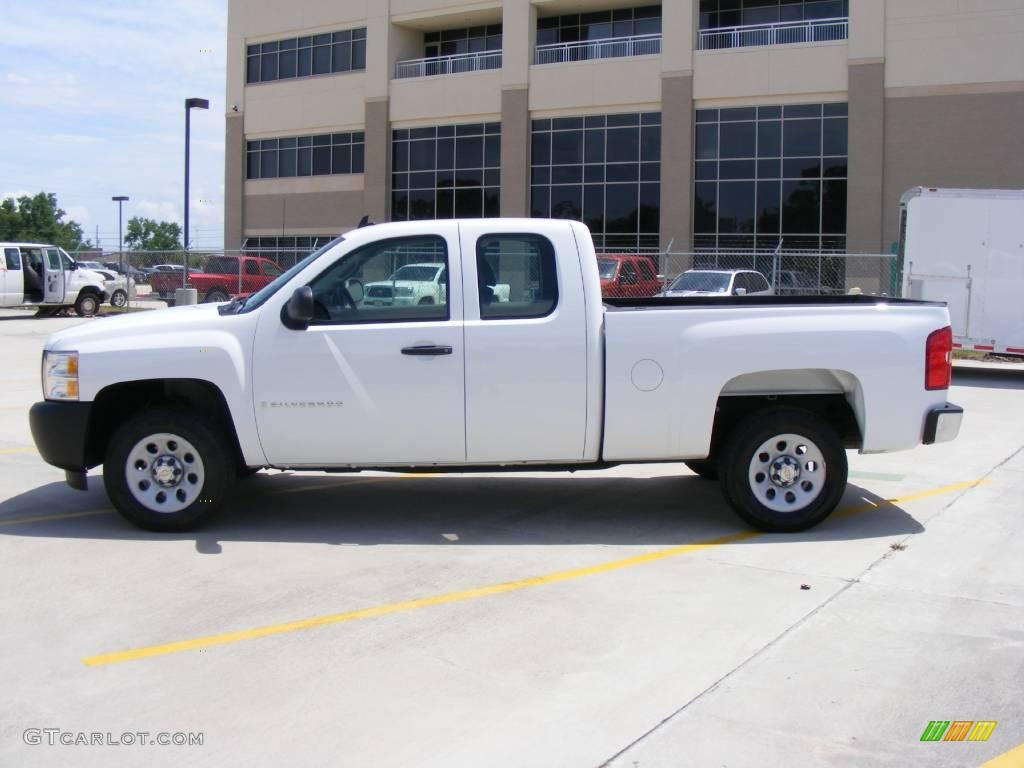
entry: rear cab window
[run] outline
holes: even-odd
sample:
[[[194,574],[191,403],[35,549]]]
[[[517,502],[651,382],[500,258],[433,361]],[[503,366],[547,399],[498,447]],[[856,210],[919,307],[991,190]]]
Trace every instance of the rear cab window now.
[[[20,251],[16,248],[5,248],[4,250],[6,269],[11,270],[21,270],[21,266]]]
[[[480,316],[483,320],[541,318],[552,314],[558,305],[559,291],[554,247],[548,239],[539,234],[487,234],[478,238],[476,259]]]

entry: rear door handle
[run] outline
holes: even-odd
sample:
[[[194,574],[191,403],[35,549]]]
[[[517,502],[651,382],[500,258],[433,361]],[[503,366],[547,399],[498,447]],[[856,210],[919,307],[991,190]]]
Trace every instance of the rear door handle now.
[[[403,355],[416,356],[438,356],[451,355],[453,351],[452,346],[436,345],[419,345],[402,348],[401,352]]]

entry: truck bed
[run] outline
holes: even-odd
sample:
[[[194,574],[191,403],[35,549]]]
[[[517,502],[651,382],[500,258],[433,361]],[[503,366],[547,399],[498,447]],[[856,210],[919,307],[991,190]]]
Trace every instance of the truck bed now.
[[[944,302],[909,299],[884,296],[839,294],[830,296],[713,296],[625,298],[604,298],[603,303],[610,311],[645,309],[654,309],[698,307],[702,308],[715,307],[746,307],[759,306],[763,307],[840,306],[867,306],[882,305],[905,306],[913,305],[938,307],[945,306]]]

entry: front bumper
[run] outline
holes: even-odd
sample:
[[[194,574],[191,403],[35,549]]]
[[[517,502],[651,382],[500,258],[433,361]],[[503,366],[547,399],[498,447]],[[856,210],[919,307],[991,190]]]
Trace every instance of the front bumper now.
[[[961,426],[964,412],[962,408],[953,404],[948,403],[945,405],[931,410],[926,417],[924,434],[922,442],[926,445],[951,441],[957,437]]]
[[[88,469],[87,448],[87,437],[93,402],[69,402],[43,401],[33,405],[29,413],[30,426],[34,441],[41,456],[48,463],[72,473],[82,473]]]

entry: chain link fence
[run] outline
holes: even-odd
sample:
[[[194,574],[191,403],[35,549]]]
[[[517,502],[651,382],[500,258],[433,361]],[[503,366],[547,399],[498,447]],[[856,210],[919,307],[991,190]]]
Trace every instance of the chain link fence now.
[[[598,260],[605,296],[650,297],[670,291],[684,290],[679,277],[690,271],[753,271],[761,274],[771,292],[778,295],[834,295],[853,292],[875,295],[898,295],[895,256],[886,254],[792,251],[661,251],[654,249],[599,249]],[[310,253],[314,248],[266,248],[250,247],[239,250],[194,250],[188,252],[189,277],[187,286],[197,289],[199,301],[222,301],[257,291]],[[176,288],[185,287],[185,251],[129,251],[90,255],[107,269],[129,275],[134,283],[131,299],[143,305],[153,301],[173,302]],[[735,277],[719,292],[732,293],[741,286],[748,293],[756,293],[764,285],[753,280],[745,287]]]
[[[701,281],[692,276],[680,282],[681,275],[690,271],[754,271],[763,276],[771,292],[778,295],[835,295],[853,292],[873,295],[898,296],[896,257],[888,254],[832,252],[809,252],[805,250],[743,251],[722,250],[682,252],[678,251],[636,250],[627,252],[611,249],[600,249],[598,256],[606,295],[645,297],[664,292],[685,290],[688,284]],[[642,264],[630,269],[627,265],[628,257],[636,255],[648,257],[657,273],[657,286],[644,279],[646,270]],[[736,285],[735,278],[730,284],[704,280],[705,285],[720,284],[728,291],[742,286],[747,293],[757,292],[750,289],[764,286],[758,281],[751,281],[750,287]]]

